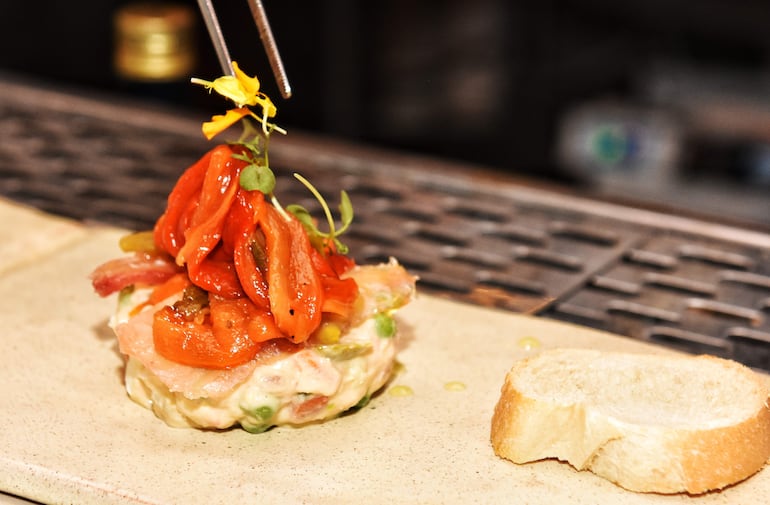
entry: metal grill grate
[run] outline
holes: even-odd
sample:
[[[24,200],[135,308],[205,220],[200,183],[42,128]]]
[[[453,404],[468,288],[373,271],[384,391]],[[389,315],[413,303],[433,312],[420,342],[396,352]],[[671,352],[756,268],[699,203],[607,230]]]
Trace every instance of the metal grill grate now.
[[[525,187],[474,169],[328,142],[292,133],[289,138],[272,141],[271,162],[279,168],[278,191],[282,201],[300,203],[315,212],[318,204],[284,168],[303,173],[332,201],[342,188],[350,193],[356,212],[356,223],[345,239],[359,262],[372,262],[395,256],[420,278],[421,290],[463,301],[571,321],[695,353],[705,352],[734,359],[770,371],[770,236],[591,201]],[[0,194],[58,214],[137,229],[148,228],[163,209],[165,198],[179,173],[210,147],[198,133],[199,118],[177,117],[167,111],[155,111],[26,86],[0,81]]]

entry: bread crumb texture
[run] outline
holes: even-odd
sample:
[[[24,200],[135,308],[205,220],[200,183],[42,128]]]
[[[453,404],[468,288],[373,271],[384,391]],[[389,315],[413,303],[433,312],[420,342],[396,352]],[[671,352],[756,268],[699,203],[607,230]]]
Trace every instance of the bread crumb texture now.
[[[740,482],[760,470],[770,457],[770,413],[766,381],[750,369],[735,362],[708,356],[637,354],[575,349],[554,349],[516,363],[506,376],[492,419],[491,440],[496,455],[520,464],[552,458],[567,462],[579,470],[589,470],[629,490],[641,492],[701,494]]]

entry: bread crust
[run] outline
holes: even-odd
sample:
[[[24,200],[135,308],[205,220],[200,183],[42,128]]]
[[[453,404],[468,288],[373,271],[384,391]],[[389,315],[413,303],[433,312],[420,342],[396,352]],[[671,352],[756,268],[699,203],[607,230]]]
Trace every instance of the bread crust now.
[[[749,369],[733,362],[711,357],[677,357],[676,359],[717,360],[734,373],[746,374],[757,388],[764,392],[765,401],[757,405],[754,414],[731,425],[700,429],[623,421],[599,412],[589,404],[578,402],[560,402],[556,391],[552,399],[531,396],[516,387],[517,374],[528,366],[533,358],[517,363],[506,376],[491,422],[491,442],[496,455],[520,464],[554,458],[567,462],[579,470],[588,470],[629,490],[640,492],[701,494],[740,482],[760,470],[770,458],[770,410],[767,399],[767,386],[763,379]]]

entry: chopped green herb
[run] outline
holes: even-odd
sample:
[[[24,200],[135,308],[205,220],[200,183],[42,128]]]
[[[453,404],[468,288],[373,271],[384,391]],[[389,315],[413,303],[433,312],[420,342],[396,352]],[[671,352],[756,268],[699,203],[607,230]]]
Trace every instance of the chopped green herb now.
[[[196,316],[200,314],[202,310],[208,307],[209,303],[208,293],[200,287],[194,285],[190,285],[183,291],[182,298],[174,303],[173,308],[187,320],[192,321]]]
[[[371,399],[371,395],[370,394],[366,394],[361,398],[357,404],[350,408],[355,409],[359,409],[363,408],[367,405],[368,405]]]
[[[121,289],[118,295],[118,305],[119,309],[124,310],[132,306],[132,296],[135,290],[135,286],[132,284]]]

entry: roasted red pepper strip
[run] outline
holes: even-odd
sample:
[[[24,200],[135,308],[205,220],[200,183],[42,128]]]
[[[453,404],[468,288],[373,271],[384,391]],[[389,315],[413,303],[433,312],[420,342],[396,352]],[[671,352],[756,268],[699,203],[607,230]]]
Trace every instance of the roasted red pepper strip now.
[[[256,227],[257,215],[264,213],[263,208],[266,204],[263,193],[256,191],[246,191],[241,189],[237,195],[228,217],[223,234],[223,243],[228,244],[232,251],[234,265],[242,288],[247,297],[258,307],[265,311],[270,311],[268,287],[264,272],[266,268],[266,261],[262,264],[258,264],[256,254],[265,254],[264,247],[264,236]]]
[[[239,188],[236,171],[233,163],[232,152],[227,146],[219,146],[212,151],[208,169],[205,174],[201,188],[200,197],[184,233],[184,243],[175,258],[178,264],[197,264],[213,250],[221,237],[221,231],[222,225]]]
[[[154,305],[162,302],[168,298],[181,292],[190,285],[190,281],[186,273],[178,273],[171,277],[163,283],[156,286],[153,290],[148,300],[149,304]]]
[[[153,329],[157,352],[169,359],[184,364],[209,368],[230,368],[254,358],[266,341],[303,343],[320,326],[323,311],[344,318],[350,317],[358,295],[358,287],[353,279],[340,279],[342,275],[354,266],[353,260],[336,252],[332,243],[322,253],[314,248],[303,225],[295,218],[268,203],[261,192],[244,190],[239,183],[239,175],[246,162],[232,157],[244,149],[237,146],[222,145],[215,148],[184,173],[170,195],[168,208],[158,221],[154,231],[156,245],[176,258],[176,264],[185,266],[188,280],[206,291],[209,298],[208,308],[192,318],[167,306],[156,313]],[[158,297],[167,288],[158,288]]]
[[[285,337],[275,324],[271,315],[259,309],[247,298],[229,299],[210,295],[208,313],[192,318],[184,315],[171,306],[164,307],[154,315],[153,328],[153,338],[156,351],[161,355],[173,361],[190,366],[219,369],[234,367],[254,359],[266,341]]]
[[[166,210],[156,223],[154,230],[154,240],[157,246],[175,257],[184,243],[184,231],[187,227],[182,225],[182,216],[191,204],[197,204],[198,196],[200,192],[204,176],[209,166],[212,151],[209,151],[194,164],[184,172],[169,195]]]
[[[272,206],[266,205],[260,215],[259,225],[265,236],[268,261],[268,281],[271,311],[278,327],[293,343],[304,342],[320,324],[322,315],[323,291],[320,276],[313,266],[311,255],[312,246],[302,224],[291,216],[285,216]]]
[[[243,291],[234,264],[230,261],[218,260],[210,258],[203,258],[198,264],[188,264],[188,275],[193,283],[197,286],[209,292],[228,298],[237,298],[243,296]]]
[[[175,258],[178,265],[186,264],[189,276],[193,283],[207,291],[227,297],[235,297],[242,296],[242,291],[235,268],[230,260],[216,261],[209,257],[221,240],[222,228],[239,189],[238,172],[245,162],[232,158],[233,151],[227,146],[219,146],[213,150],[210,161],[201,190],[200,200],[192,217],[185,235],[185,242]]]
[[[355,261],[351,257],[340,254],[333,250],[328,250],[325,258],[330,267],[337,276],[340,276],[352,269],[355,265]]]
[[[220,313],[220,317],[211,321],[199,321],[195,318],[189,319],[171,306],[166,306],[155,313],[153,323],[153,340],[157,352],[168,359],[185,365],[206,368],[230,368],[244,363],[254,358],[259,349],[260,345],[249,338],[244,328],[237,326],[226,328],[227,331],[222,331],[222,324],[227,324],[227,314]]]
[[[219,335],[218,340],[227,341],[226,333],[233,331],[239,334],[246,335],[252,342],[261,342],[284,337],[283,333],[277,327],[271,314],[258,308],[248,298],[232,299],[216,298],[212,299],[210,307],[212,325],[215,335]]]
[[[311,258],[315,269],[321,277],[324,295],[323,300],[322,311],[336,314],[346,319],[353,310],[355,302],[358,296],[358,286],[352,278],[340,279],[335,268],[346,271],[353,266],[352,259],[344,262],[340,258],[347,258],[338,254],[331,250],[327,251],[327,256],[323,256],[317,250],[311,249]]]

